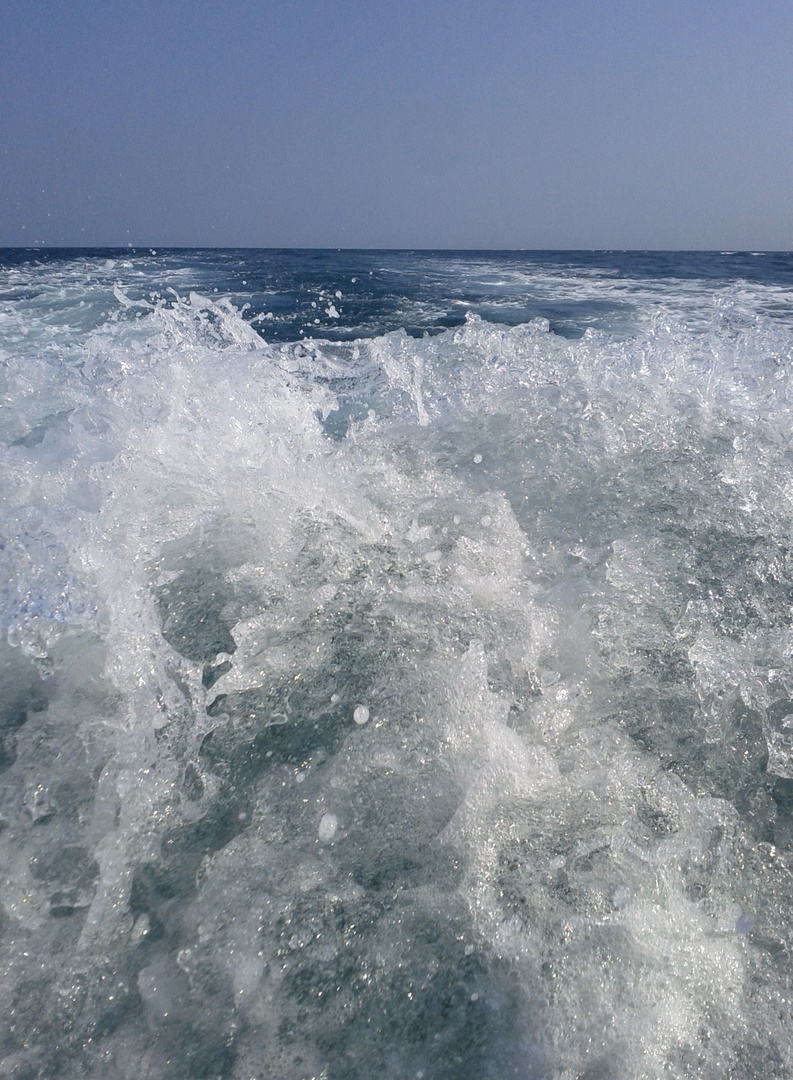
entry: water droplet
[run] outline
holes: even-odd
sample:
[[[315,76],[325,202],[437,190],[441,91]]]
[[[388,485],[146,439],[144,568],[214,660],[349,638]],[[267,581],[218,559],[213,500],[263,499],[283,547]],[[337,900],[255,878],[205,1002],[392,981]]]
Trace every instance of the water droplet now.
[[[338,827],[338,820],[336,815],[332,813],[325,813],[321,819],[319,825],[318,834],[320,841],[325,842],[331,841],[335,835]]]
[[[749,913],[743,912],[736,921],[735,928],[736,932],[740,934],[749,934],[755,929],[757,922],[756,917]]]

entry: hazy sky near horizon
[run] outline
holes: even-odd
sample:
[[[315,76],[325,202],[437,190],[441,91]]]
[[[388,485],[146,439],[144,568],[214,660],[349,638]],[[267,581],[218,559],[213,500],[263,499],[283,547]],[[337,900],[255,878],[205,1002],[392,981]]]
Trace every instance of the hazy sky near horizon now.
[[[788,0],[436,0],[0,0],[0,244],[331,247],[789,249],[793,246],[793,4]]]

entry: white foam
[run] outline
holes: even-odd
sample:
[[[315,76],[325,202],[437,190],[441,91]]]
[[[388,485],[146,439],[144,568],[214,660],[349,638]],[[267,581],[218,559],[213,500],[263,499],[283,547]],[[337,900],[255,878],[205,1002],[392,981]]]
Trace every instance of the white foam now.
[[[106,957],[126,971],[148,950],[136,986],[153,1030],[174,1013],[195,1019],[220,986],[230,987],[224,1009],[244,1012],[247,1060],[268,1061],[302,986],[312,986],[300,1043],[307,1060],[360,1004],[332,966],[354,949],[360,999],[415,964],[425,979],[459,960],[421,954],[405,920],[450,927],[453,913],[485,958],[465,1001],[499,1000],[498,963],[537,1005],[550,1059],[583,1076],[597,1039],[611,1073],[640,1078],[672,1073],[692,1046],[711,1070],[736,1058],[750,1028],[792,1068],[784,968],[767,942],[784,942],[792,912],[788,857],[772,778],[791,779],[789,581],[793,492],[788,459],[793,401],[788,330],[742,314],[740,295],[706,318],[701,292],[684,284],[631,335],[560,339],[544,321],[509,329],[479,319],[425,341],[399,333],[348,345],[266,346],[230,303],[195,292],[158,301],[139,299],[116,267],[103,267],[83,311],[76,277],[58,284],[74,297],[68,317],[10,313],[2,363],[10,403],[1,460],[6,529],[1,603],[8,648],[32,674],[8,678],[23,689],[7,790],[19,793],[2,836],[9,856],[4,905],[16,928],[51,926],[49,885],[33,880],[28,845],[49,834],[86,847],[94,863],[78,941],[59,937],[59,965],[96,974]],[[193,865],[178,844],[186,828],[210,831],[214,813],[229,831]],[[172,846],[175,903],[140,882],[168,880]],[[573,284],[577,296],[594,296],[603,284],[582,274]],[[64,812],[63,797],[85,790],[79,813]],[[538,286],[552,293],[560,279],[549,271]],[[187,950],[177,965],[168,952],[174,939]]]

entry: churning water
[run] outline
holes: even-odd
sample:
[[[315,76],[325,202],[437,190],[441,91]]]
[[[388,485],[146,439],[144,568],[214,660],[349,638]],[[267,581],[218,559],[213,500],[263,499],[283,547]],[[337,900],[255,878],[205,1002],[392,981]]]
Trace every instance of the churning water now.
[[[784,255],[146,252],[6,252],[0,263],[1,488],[0,665],[0,1075],[14,1078],[301,1080],[618,1080],[793,1077],[793,877],[793,258]]]

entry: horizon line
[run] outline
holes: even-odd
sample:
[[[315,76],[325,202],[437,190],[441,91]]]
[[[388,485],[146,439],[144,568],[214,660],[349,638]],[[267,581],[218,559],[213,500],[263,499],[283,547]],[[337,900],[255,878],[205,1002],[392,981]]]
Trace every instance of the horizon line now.
[[[592,254],[710,254],[726,256],[743,255],[793,254],[793,249],[759,248],[747,248],[725,249],[720,248],[582,247],[426,247],[414,246],[398,247],[360,246],[248,245],[205,245],[201,244],[181,245],[148,243],[134,244],[55,244],[35,243],[31,245],[0,244],[0,251],[116,251],[131,252],[146,251],[150,253],[185,251],[264,251],[433,253],[513,253],[517,254],[582,252]]]

